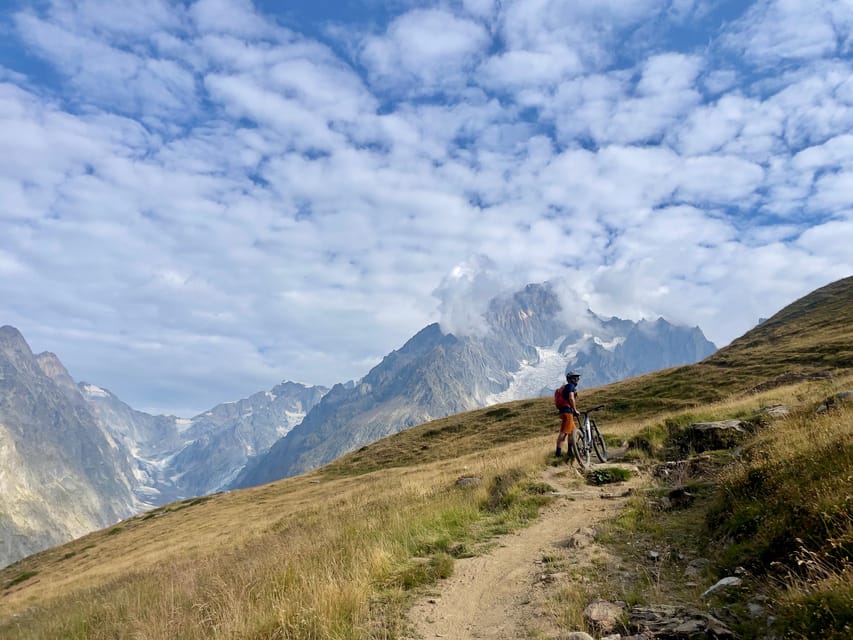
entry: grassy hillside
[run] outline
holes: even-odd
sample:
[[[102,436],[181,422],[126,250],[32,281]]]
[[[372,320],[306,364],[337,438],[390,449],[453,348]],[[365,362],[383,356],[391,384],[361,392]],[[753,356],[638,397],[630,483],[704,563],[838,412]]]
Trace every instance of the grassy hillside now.
[[[263,486],[169,505],[19,562],[0,571],[0,638],[402,638],[405,611],[415,590],[451,572],[454,558],[477,553],[497,534],[529,523],[545,499],[534,479],[548,459],[558,423],[549,399],[533,399],[487,408],[422,425],[360,449],[315,472]],[[799,300],[700,364],[681,367],[582,392],[581,407],[607,403],[599,424],[612,439],[662,438],[689,419],[758,415],[762,407],[783,401],[800,407],[789,429],[803,428],[818,401],[853,382],[853,278],[847,278]],[[781,444],[766,444],[784,467],[784,442],[797,443],[797,477],[808,485],[802,496],[821,495],[821,510],[833,514],[842,551],[824,584],[850,600],[848,558],[852,548],[842,529],[853,517],[850,503],[830,480],[853,477],[849,410],[822,418],[822,445],[830,456],[832,442],[839,444],[831,478],[809,471],[818,460],[808,454],[810,444],[786,435]],[[740,508],[747,502],[751,468],[742,460],[726,481],[727,495],[744,496],[727,504],[721,497],[708,512],[716,527],[730,526],[732,547],[740,544],[738,524],[760,516]],[[732,557],[743,563],[762,552],[742,545]],[[456,478],[477,475],[481,484],[459,489]],[[804,486],[795,484],[782,493],[787,506]],[[765,498],[777,494],[778,485],[765,484]],[[769,456],[755,454],[755,468]],[[773,443],[774,426],[763,437]],[[825,498],[841,494],[840,504]],[[819,544],[806,550],[822,554]]]
[[[611,434],[631,436],[641,426],[666,413],[694,410],[711,403],[752,394],[756,391],[811,378],[819,379],[853,369],[853,276],[826,286],[795,302],[702,362],[652,373],[589,390],[580,389],[580,408],[605,404],[607,409],[599,415]],[[391,466],[415,465],[445,457],[451,452],[462,454],[481,451],[494,445],[532,437],[553,431],[556,423],[552,401],[549,397],[508,403],[438,420],[406,431],[368,446],[329,465],[322,472],[327,476],[361,473]]]

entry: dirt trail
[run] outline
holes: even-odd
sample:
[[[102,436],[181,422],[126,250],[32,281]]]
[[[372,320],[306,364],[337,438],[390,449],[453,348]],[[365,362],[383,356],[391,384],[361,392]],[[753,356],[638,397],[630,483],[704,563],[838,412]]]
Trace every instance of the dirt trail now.
[[[429,640],[440,638],[455,640],[479,639],[506,640],[530,637],[532,631],[557,633],[553,619],[543,607],[543,557],[561,550],[565,554],[568,541],[576,534],[617,513],[624,504],[630,489],[642,481],[635,476],[628,482],[598,487],[587,486],[575,471],[564,467],[546,469],[542,479],[556,488],[559,498],[546,508],[532,526],[501,538],[497,547],[485,555],[456,561],[453,575],[436,586],[434,593],[418,601],[410,613],[410,620],[415,631],[414,638]],[[585,564],[596,551],[594,547],[582,546],[569,550],[575,556],[573,563]]]

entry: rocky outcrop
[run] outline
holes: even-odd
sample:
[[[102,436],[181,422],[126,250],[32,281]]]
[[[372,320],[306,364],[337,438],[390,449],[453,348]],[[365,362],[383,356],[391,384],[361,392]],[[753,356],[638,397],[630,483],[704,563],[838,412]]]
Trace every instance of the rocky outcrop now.
[[[85,400],[54,355],[34,356],[22,335],[11,326],[0,327],[0,565],[5,565],[19,558],[117,521],[133,513],[134,502],[128,477],[129,471],[116,443],[100,429]]]

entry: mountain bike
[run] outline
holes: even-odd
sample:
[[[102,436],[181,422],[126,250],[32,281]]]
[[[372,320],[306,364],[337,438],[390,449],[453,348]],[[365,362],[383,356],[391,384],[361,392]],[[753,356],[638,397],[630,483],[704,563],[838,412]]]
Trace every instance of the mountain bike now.
[[[577,427],[573,432],[570,448],[571,454],[577,461],[581,468],[585,469],[589,467],[591,455],[591,451],[594,451],[597,458],[602,463],[607,461],[607,453],[606,444],[594,420],[590,414],[603,408],[606,405],[600,405],[579,413],[581,414],[575,417]]]

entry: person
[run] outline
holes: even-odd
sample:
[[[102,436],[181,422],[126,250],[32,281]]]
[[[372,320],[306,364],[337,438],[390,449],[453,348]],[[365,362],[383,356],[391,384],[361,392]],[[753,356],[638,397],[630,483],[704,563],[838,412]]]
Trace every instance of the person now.
[[[555,391],[555,404],[558,408],[561,424],[560,431],[557,438],[556,445],[555,456],[558,457],[562,456],[562,445],[567,437],[571,438],[576,425],[574,417],[580,415],[577,406],[577,388],[581,375],[572,371],[566,374],[566,384]],[[569,447],[572,441],[569,440]]]

